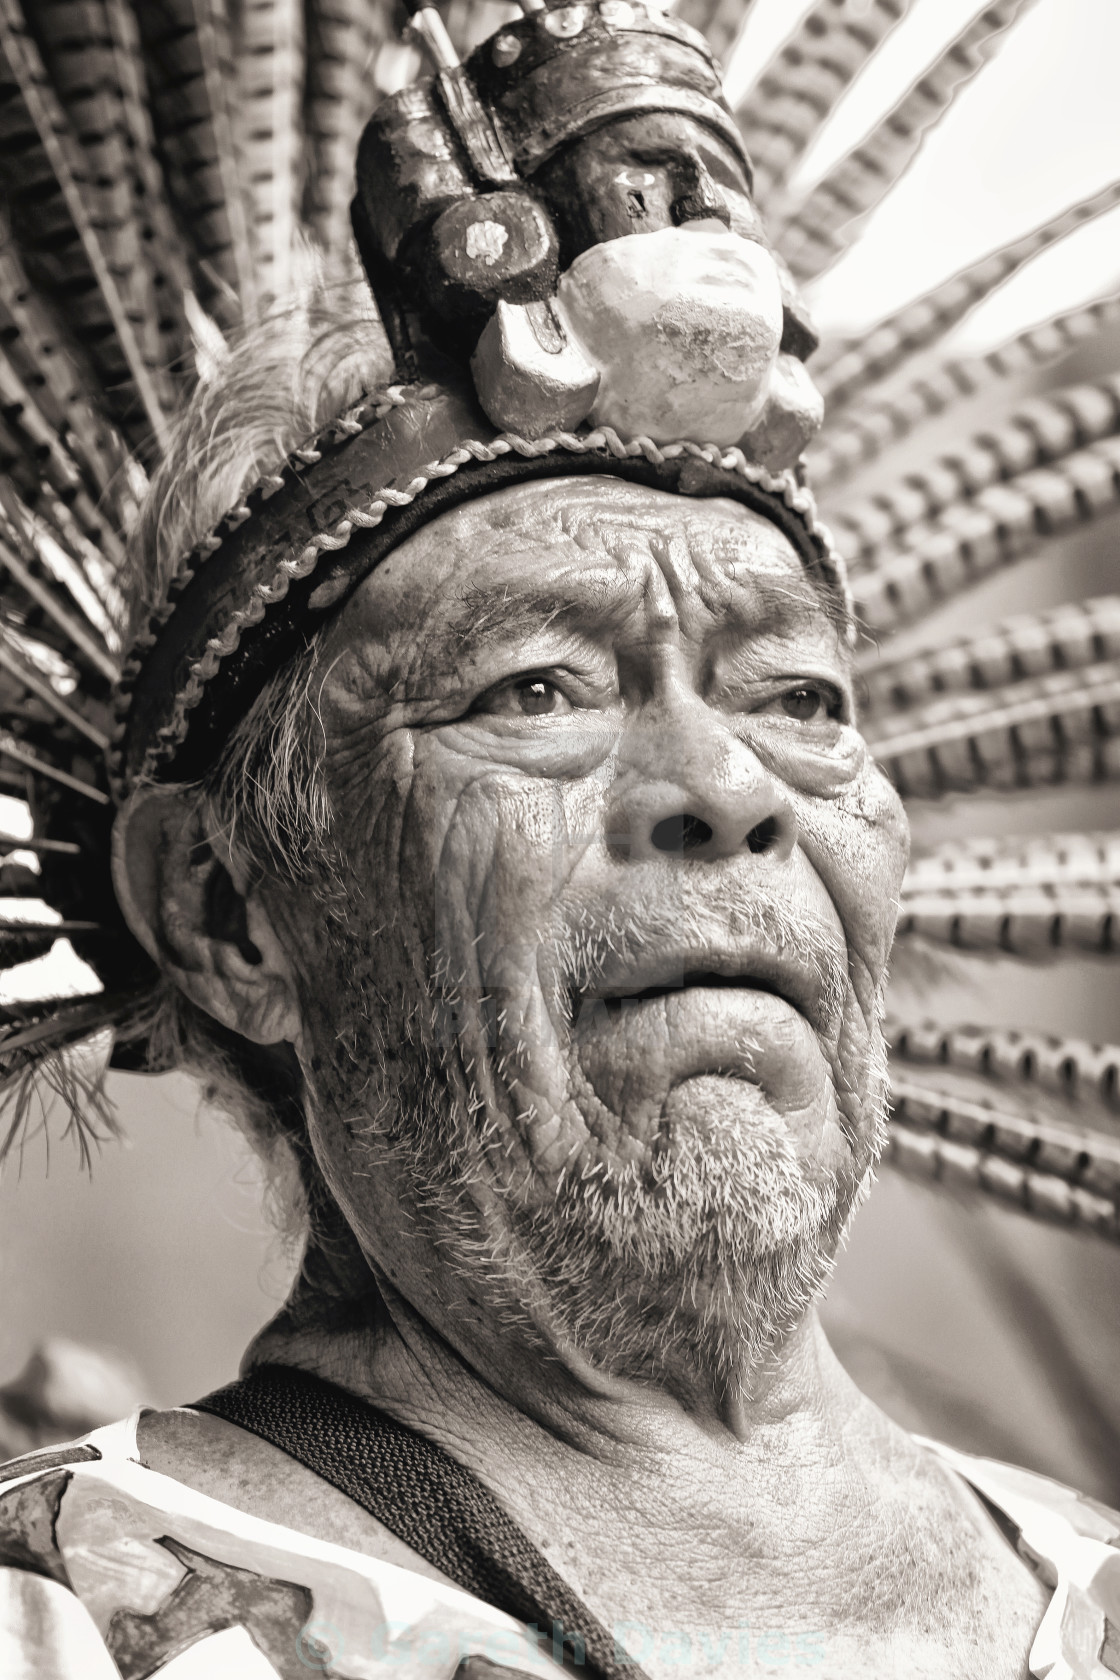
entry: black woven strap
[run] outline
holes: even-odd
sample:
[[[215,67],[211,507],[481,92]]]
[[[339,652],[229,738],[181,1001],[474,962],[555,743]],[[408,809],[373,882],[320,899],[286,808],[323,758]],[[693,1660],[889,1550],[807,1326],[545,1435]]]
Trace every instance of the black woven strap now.
[[[624,1658],[619,1662],[613,1637],[555,1571],[474,1474],[431,1441],[324,1379],[287,1367],[271,1364],[195,1403],[194,1408],[223,1418],[275,1445],[349,1497],[464,1590],[536,1629],[556,1653],[563,1646],[566,1667],[593,1680],[646,1680],[640,1667]]]

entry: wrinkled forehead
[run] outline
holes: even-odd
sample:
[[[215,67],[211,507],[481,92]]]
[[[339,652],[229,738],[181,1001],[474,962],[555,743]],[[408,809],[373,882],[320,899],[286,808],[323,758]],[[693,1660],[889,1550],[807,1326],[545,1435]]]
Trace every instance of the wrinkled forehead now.
[[[598,476],[538,481],[510,488],[457,507],[411,536],[370,575],[339,616],[331,639],[340,646],[363,634],[382,639],[407,632],[419,638],[432,620],[466,616],[537,597],[542,614],[554,613],[564,601],[588,609],[647,601],[652,590],[682,607],[689,602],[711,615],[747,607],[760,624],[832,630],[833,618],[825,593],[782,532],[760,515],[726,498],[694,499]]]

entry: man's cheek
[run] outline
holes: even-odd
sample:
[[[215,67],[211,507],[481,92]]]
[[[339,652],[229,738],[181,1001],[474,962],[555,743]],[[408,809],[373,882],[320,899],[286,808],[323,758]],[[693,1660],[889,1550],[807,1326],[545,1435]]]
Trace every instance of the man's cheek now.
[[[456,788],[449,798],[415,800],[416,820],[424,827],[432,906],[431,938],[434,951],[453,962],[464,978],[480,984],[508,983],[508,966],[524,966],[547,929],[549,907],[555,890],[563,812],[556,790],[548,784],[527,781],[491,770]]]
[[[845,796],[828,802],[797,798],[794,803],[801,844],[822,880],[841,918],[851,951],[860,958],[876,984],[889,958],[909,843],[906,818],[896,792],[877,769],[870,767]]]

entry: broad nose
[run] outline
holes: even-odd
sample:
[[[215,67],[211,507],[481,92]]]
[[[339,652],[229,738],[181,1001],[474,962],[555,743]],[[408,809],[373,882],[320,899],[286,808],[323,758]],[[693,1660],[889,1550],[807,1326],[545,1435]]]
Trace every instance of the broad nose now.
[[[779,861],[789,857],[797,841],[797,825],[792,808],[780,785],[751,750],[720,722],[696,714],[709,712],[701,702],[687,717],[639,729],[640,738],[627,742],[626,761],[616,782],[608,822],[608,844],[617,857],[635,861],[672,857],[690,861],[720,860],[746,852]]]
[[[680,226],[696,221],[718,220],[726,227],[730,226],[730,211],[722,193],[699,158],[683,159],[674,177],[674,197],[671,208],[674,224]]]

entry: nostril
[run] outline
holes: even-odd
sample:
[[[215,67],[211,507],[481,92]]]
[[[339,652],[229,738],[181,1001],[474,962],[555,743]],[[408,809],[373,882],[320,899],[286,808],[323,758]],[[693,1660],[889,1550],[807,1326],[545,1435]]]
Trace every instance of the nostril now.
[[[656,824],[651,833],[651,841],[656,850],[666,853],[680,854],[695,850],[709,843],[713,837],[713,829],[704,821],[690,814],[684,813],[663,819]]]
[[[779,838],[779,825],[774,817],[770,816],[758,824],[748,833],[746,842],[750,853],[764,853],[773,849]]]

